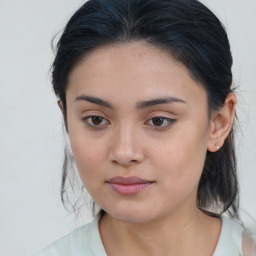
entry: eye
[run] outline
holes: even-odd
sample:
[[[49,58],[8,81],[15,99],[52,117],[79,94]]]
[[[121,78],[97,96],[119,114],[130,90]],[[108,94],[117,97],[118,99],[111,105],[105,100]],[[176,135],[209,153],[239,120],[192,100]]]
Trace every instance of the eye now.
[[[104,126],[109,124],[110,122],[106,119],[100,116],[86,116],[88,117],[84,117],[83,120],[89,127],[96,128]]]
[[[170,126],[175,123],[176,120],[174,119],[158,116],[160,117],[154,117],[150,119],[147,123],[148,123],[153,126],[155,127],[153,128],[166,128]]]

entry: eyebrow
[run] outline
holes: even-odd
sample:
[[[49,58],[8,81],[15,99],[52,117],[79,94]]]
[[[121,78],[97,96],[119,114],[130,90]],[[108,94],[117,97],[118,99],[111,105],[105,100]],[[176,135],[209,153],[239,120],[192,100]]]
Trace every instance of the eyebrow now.
[[[145,108],[157,105],[171,103],[187,103],[184,100],[176,97],[169,96],[169,97],[158,98],[144,101],[141,101],[136,104],[136,108],[139,109],[145,109]],[[81,95],[77,97],[76,96],[75,101],[86,101],[95,104],[105,107],[109,108],[114,109],[113,105],[110,102],[106,100],[101,99],[97,97],[84,95]]]
[[[101,99],[97,97],[91,96],[81,95],[77,97],[76,97],[75,101],[85,101],[95,104],[109,108],[113,109],[114,108],[111,103],[105,100]]]
[[[156,105],[162,104],[173,103],[184,103],[184,104],[187,102],[182,99],[175,97],[170,96],[168,97],[160,98],[144,101],[139,102],[137,103],[137,107],[138,109],[142,109]]]

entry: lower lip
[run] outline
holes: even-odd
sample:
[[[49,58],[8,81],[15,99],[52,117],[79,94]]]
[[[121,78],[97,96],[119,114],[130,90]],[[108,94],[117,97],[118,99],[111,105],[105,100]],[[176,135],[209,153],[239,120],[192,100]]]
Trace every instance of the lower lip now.
[[[129,184],[122,184],[112,183],[108,183],[111,189],[112,189],[119,194],[124,195],[134,195],[146,189],[152,185],[154,183],[147,183]]]

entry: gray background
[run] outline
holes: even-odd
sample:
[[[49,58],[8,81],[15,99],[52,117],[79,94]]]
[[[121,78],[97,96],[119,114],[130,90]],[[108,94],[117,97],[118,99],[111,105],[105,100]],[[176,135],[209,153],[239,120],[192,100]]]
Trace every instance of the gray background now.
[[[50,46],[50,41],[54,34],[62,29],[66,21],[71,15],[84,1],[78,0],[0,0],[0,126],[0,256],[20,256],[29,254],[49,244],[81,224],[91,219],[90,213],[84,209],[84,217],[77,220],[72,216],[68,216],[61,204],[59,193],[62,155],[64,142],[61,115],[56,104],[56,100],[51,88],[49,68],[54,56]],[[234,60],[234,83],[238,88],[238,115],[240,119],[240,129],[238,126],[237,143],[241,190],[241,207],[256,218],[256,170],[254,161],[256,157],[256,75],[256,0],[204,0],[203,2],[213,10],[226,26],[230,39]]]

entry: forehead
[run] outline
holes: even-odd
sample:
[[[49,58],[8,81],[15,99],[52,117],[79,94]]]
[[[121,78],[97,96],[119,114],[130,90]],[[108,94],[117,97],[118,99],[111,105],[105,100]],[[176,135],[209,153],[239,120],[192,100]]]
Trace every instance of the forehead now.
[[[180,62],[176,60],[166,51],[143,42],[134,42],[105,46],[97,49],[93,51],[88,55],[78,64],[74,68],[70,74],[67,89],[67,96],[74,97],[84,93],[103,97],[109,99],[121,98],[139,100],[141,97],[148,98],[169,94],[173,96],[180,97],[187,101],[206,101],[206,92],[202,85],[195,81],[186,67]]]

